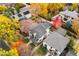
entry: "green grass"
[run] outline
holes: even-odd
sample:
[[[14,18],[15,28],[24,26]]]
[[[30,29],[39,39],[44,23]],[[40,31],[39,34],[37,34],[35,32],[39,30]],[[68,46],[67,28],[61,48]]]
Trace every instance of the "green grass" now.
[[[41,55],[42,56],[46,54],[47,53],[47,49],[45,47],[41,46],[37,49],[37,52],[36,50],[37,55]]]
[[[34,43],[31,43],[30,45],[33,49],[35,47]]]

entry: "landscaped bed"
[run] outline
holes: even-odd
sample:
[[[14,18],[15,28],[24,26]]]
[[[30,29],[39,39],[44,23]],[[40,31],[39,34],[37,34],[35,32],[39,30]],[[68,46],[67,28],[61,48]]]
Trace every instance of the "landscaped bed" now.
[[[26,37],[25,36],[24,42],[27,43],[29,42],[29,39]]]

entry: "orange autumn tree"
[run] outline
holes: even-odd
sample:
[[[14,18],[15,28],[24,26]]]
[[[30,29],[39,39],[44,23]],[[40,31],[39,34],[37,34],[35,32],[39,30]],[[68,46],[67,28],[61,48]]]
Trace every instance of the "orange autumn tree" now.
[[[30,8],[31,6],[30,10],[31,8],[31,12],[33,16],[37,16],[40,15],[46,17],[48,13],[48,4],[46,3],[31,3]]]
[[[40,4],[38,3],[31,3],[30,6],[30,10],[33,16],[37,16],[39,14],[40,10]]]
[[[75,20],[72,22],[72,28],[78,35],[79,33],[79,19]]]

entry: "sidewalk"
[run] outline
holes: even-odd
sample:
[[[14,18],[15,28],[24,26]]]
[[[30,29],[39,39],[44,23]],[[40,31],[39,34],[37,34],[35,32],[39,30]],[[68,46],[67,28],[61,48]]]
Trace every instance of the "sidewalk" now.
[[[40,47],[42,43],[40,44],[33,49],[31,53],[32,56],[34,52]]]

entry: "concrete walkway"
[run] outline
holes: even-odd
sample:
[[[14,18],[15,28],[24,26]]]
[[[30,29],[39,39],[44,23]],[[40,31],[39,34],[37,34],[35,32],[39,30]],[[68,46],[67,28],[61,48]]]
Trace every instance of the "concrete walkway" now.
[[[32,56],[34,52],[40,47],[42,43],[40,44],[33,49],[31,53]]]
[[[50,54],[48,51],[47,54],[44,56],[49,56]]]
[[[32,43],[32,41],[30,41],[26,44],[27,46]]]

